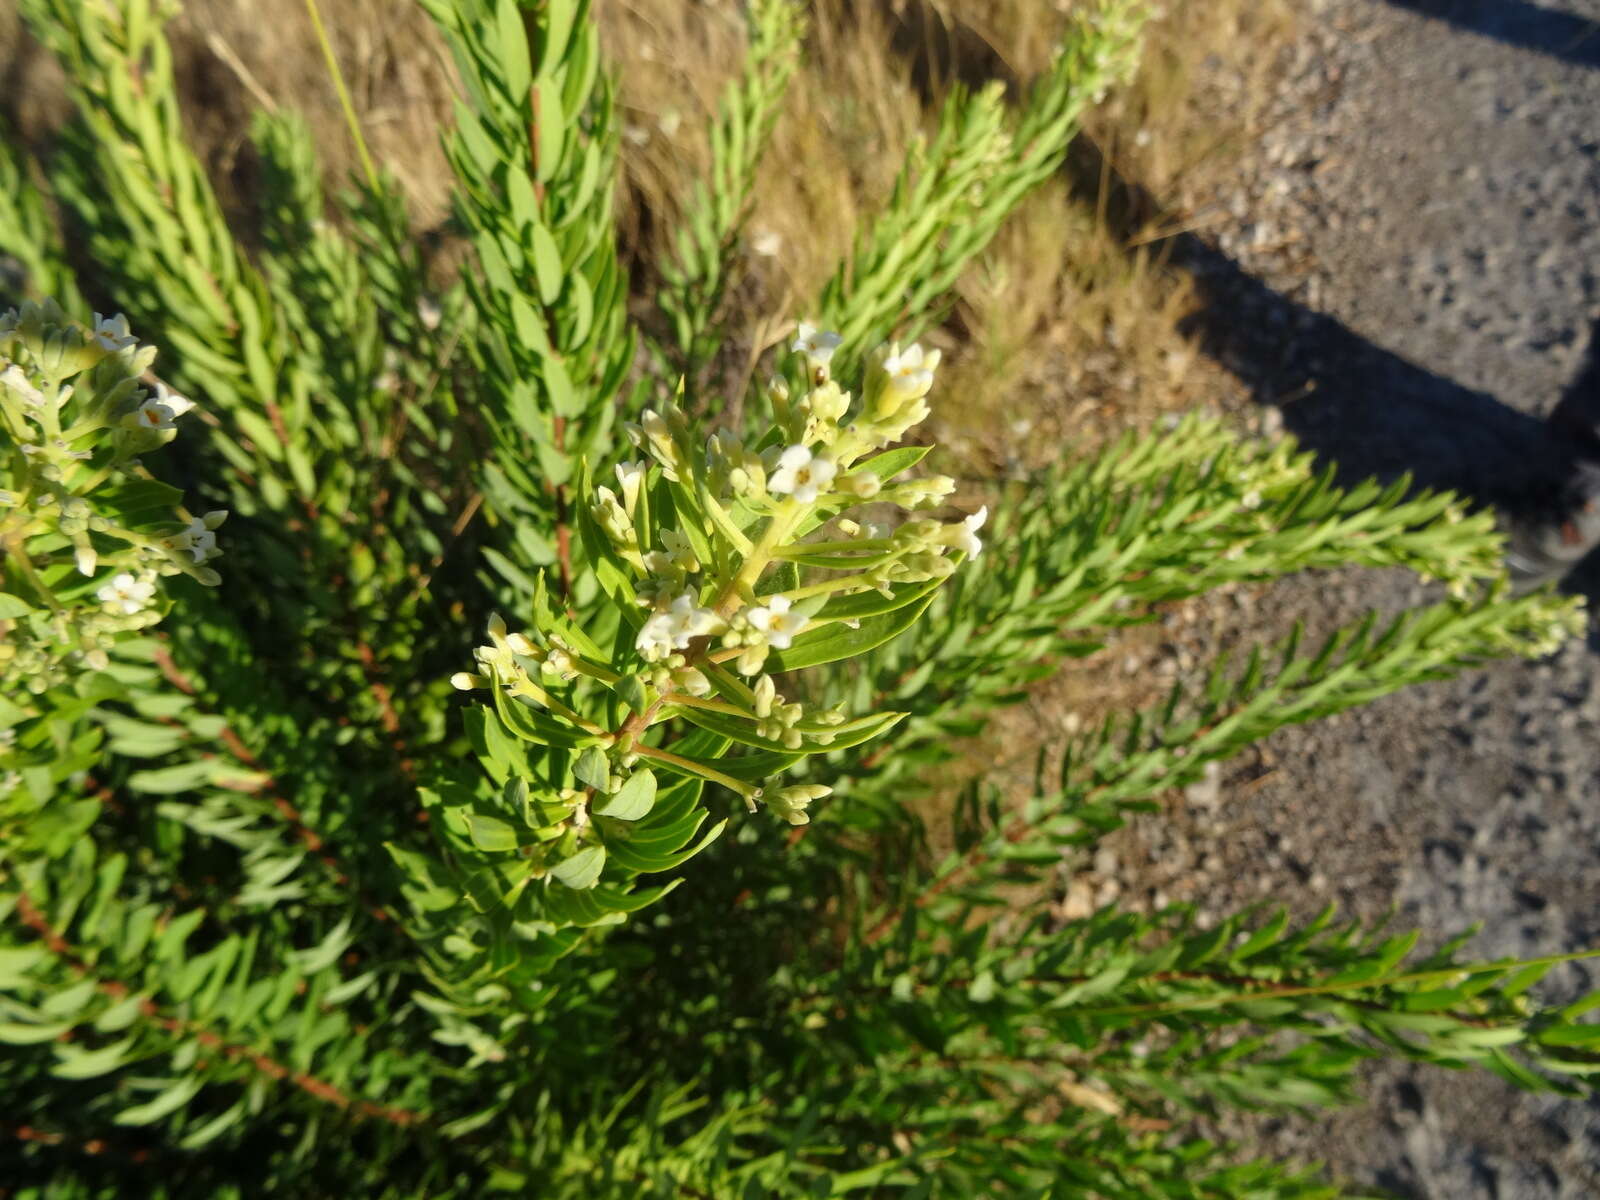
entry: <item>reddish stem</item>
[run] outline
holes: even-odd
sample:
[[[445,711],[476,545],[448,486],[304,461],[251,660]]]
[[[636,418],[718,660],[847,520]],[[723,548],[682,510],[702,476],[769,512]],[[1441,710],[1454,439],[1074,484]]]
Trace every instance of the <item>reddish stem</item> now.
[[[424,1115],[407,1110],[382,1105],[350,1096],[334,1085],[303,1072],[296,1072],[264,1054],[247,1047],[228,1042],[219,1035],[190,1022],[166,1014],[151,1000],[147,998],[140,1003],[140,1012],[146,1019],[173,1034],[193,1037],[197,1042],[230,1061],[245,1063],[260,1073],[277,1081],[287,1082],[323,1102],[332,1104],[359,1118],[381,1119],[397,1125],[410,1126],[426,1122]],[[48,949],[65,963],[76,974],[93,980],[100,991],[116,999],[126,998],[129,990],[125,983],[95,977],[89,966],[60,932],[54,928],[25,891],[20,891],[16,910],[24,925],[35,931]]]

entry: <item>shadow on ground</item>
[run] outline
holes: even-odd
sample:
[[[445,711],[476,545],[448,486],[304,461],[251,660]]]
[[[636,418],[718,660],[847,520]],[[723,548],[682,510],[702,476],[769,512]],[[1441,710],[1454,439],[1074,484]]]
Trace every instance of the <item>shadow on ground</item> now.
[[[1259,403],[1280,409],[1286,428],[1349,484],[1373,476],[1390,481],[1408,472],[1419,486],[1457,491],[1479,505],[1493,506],[1520,524],[1559,527],[1574,506],[1572,486],[1580,462],[1600,457],[1600,325],[1596,325],[1590,359],[1546,422],[1384,349],[1334,318],[1305,306],[1243,270],[1230,256],[1193,234],[1183,233],[1153,247],[1194,278],[1203,303],[1183,331],[1197,338],[1202,350],[1244,382]],[[1085,196],[1109,195],[1108,216],[1120,234],[1131,239],[1160,215],[1160,207],[1145,189],[1119,175],[1089,138],[1077,139],[1067,166],[1076,190]],[[1572,574],[1566,585],[1600,602],[1600,556],[1590,555]]]
[[[1384,0],[1391,6],[1417,13],[1518,48],[1537,52],[1586,67],[1600,68],[1600,23],[1527,0]]]
[[[1203,303],[1184,331],[1197,338],[1202,350],[1241,379],[1260,403],[1281,409],[1285,425],[1347,484],[1375,476],[1388,481],[1408,473],[1419,486],[1455,490],[1479,505],[1493,506],[1555,554],[1533,553],[1547,577],[1558,578],[1600,535],[1600,345],[1598,325],[1590,362],[1548,423],[1386,350],[1340,322],[1275,290],[1195,234],[1183,233],[1149,245],[1149,252],[1193,276]],[[1387,3],[1517,46],[1600,68],[1600,25],[1526,0],[1383,0]],[[930,95],[937,81],[957,79],[972,85],[1000,77],[1018,94],[1021,84],[985,39],[927,5],[893,9],[896,43]],[[1148,190],[1120,175],[1088,135],[1077,137],[1064,168],[1073,192],[1104,211],[1115,232],[1131,245],[1163,217],[1162,207]],[[1591,555],[1570,574],[1566,586],[1600,600],[1600,555]],[[1597,500],[1575,542],[1567,519],[1583,505],[1573,492],[1580,481]]]

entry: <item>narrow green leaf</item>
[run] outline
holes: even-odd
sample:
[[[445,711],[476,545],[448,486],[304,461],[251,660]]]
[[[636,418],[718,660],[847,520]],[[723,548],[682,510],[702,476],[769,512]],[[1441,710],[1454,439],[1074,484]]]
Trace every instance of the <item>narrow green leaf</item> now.
[[[51,1073],[58,1077],[68,1079],[87,1079],[108,1073],[124,1064],[137,1040],[134,1036],[97,1049],[85,1051],[71,1045],[57,1045],[56,1052],[62,1059],[51,1067]]]
[[[773,663],[769,670],[788,672],[861,655],[891,640],[912,626],[932,602],[934,593],[930,592],[920,599],[895,611],[861,621],[859,628],[853,629],[841,622],[799,637],[790,649],[773,653],[769,661]]]
[[[463,815],[472,843],[480,849],[489,852],[505,852],[515,850],[518,844],[516,828],[507,822],[484,814],[469,812]]]
[[[203,1082],[198,1078],[189,1078],[178,1081],[148,1103],[127,1108],[114,1117],[115,1124],[135,1126],[150,1124],[172,1113],[185,1104],[199,1092]]]

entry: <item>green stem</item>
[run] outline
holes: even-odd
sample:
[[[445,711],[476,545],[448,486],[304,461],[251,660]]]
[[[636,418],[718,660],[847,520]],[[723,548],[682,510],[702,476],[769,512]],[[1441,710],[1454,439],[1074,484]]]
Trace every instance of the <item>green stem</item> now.
[[[749,800],[754,799],[761,789],[723,774],[702,764],[662,749],[636,744],[633,749],[640,757],[665,763],[727,787]]]
[[[716,712],[744,719],[753,719],[753,713],[723,701],[691,696],[683,693],[672,692],[661,695],[662,703]]]
[[[613,738],[611,732],[582,716],[550,695],[547,691],[531,681],[518,681],[513,691],[517,694],[525,695],[535,700],[551,712],[592,735],[607,739]]]
[[[892,550],[897,547],[893,538],[857,539],[822,542],[798,542],[783,546],[774,551],[774,557],[785,558],[795,555],[818,554],[832,554],[858,552],[866,553]]]
[[[770,519],[760,541],[755,546],[738,572],[725,588],[714,606],[717,612],[725,618],[731,615],[738,602],[747,594],[753,594],[754,585],[771,562],[774,550],[785,541],[803,518],[805,509],[791,500],[785,502]]]
[[[356,149],[369,185],[375,195],[380,189],[380,180],[369,151],[347,87],[322,18],[317,0],[305,0],[305,6],[312,23]]]
[[[755,700],[754,691],[733,673],[713,664],[709,656],[702,669],[717,686],[718,690],[724,694],[732,693],[739,696],[742,700],[753,708]],[[727,653],[735,657],[741,652],[737,648]]]
[[[1320,995],[1448,980],[1453,977],[1512,971],[1535,966],[1553,966],[1600,956],[1600,947],[1580,951],[1510,962],[1470,964],[1398,974],[1380,978],[1325,982],[1317,984],[1265,988],[1136,1004],[1081,1009],[1077,1011],[1099,1015],[1130,1015],[1154,1012],[1179,1011],[1219,1006],[1262,999],[1273,999]]]
[[[731,516],[706,486],[702,485],[699,489],[700,494],[699,498],[706,513],[737,550],[740,554],[749,555],[753,553],[754,548],[748,537],[738,528]]]
[[[37,574],[19,536],[14,535],[6,540],[6,550],[20,575],[55,614],[59,616],[65,612],[54,593]]]
[[[814,584],[792,589],[784,593],[791,601],[846,590],[870,591],[876,589],[876,585],[870,582],[864,574],[856,574],[822,581]]]

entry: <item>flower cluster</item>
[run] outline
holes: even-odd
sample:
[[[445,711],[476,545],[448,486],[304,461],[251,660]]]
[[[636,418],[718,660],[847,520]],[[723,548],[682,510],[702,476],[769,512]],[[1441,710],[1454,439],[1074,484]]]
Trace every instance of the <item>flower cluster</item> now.
[[[701,448],[694,444],[682,413],[647,411],[627,432],[646,460],[617,468],[621,497],[607,487],[597,489],[594,519],[638,576],[635,590],[651,611],[639,629],[635,647],[648,662],[666,662],[692,651],[699,640],[718,634],[745,676],[758,674],[769,650],[789,650],[798,636],[827,622],[826,600],[872,589],[889,597],[894,584],[941,579],[954,569],[951,550],[975,558],[986,509],[951,525],[925,519],[907,521],[891,532],[844,516],[846,509],[870,501],[913,510],[941,504],[954,488],[942,475],[889,484],[903,467],[900,459],[871,458],[925,419],[940,352],[916,346],[884,346],[872,357],[859,404],[830,375],[840,336],[802,323],[791,349],[800,357],[805,390],[797,399],[781,376],[767,388],[777,426],[751,445],[720,429]],[[642,536],[636,520],[651,469],[669,484],[691,483],[688,507],[696,513],[715,562],[705,564],[683,532],[663,525]],[[784,562],[829,567],[841,572],[805,586],[760,594],[763,575]],[[765,520],[760,542],[752,542],[742,531]]]
[[[79,668],[102,669],[109,665],[109,649],[118,636],[159,621],[157,578],[185,573],[208,586],[221,582],[214,568],[202,565],[218,555],[215,531],[228,515],[220,510],[193,517],[175,510],[182,494],[151,479],[136,458],[175,437],[178,419],[194,409],[193,402],[148,377],[156,350],[139,345],[121,314],[84,324],[70,320],[54,302],[28,303],[0,315],[0,543],[6,555],[0,567],[0,677],[38,695]]]
[[[926,417],[940,353],[915,346],[883,346],[869,361],[858,399],[831,374],[839,336],[802,324],[782,373],[765,388],[772,419],[749,439],[723,428],[701,439],[676,405],[647,411],[625,428],[638,455],[593,489],[580,526],[585,548],[628,630],[629,653],[609,634],[591,643],[548,613],[526,633],[511,633],[496,617],[476,668],[453,678],[461,689],[494,688],[502,706],[514,701],[541,711],[584,740],[585,753],[604,756],[595,795],[623,782],[642,760],[718,781],[796,825],[826,789],[803,784],[777,788],[724,773],[713,756],[702,761],[655,745],[651,729],[674,717],[775,756],[774,766],[888,729],[900,714],[872,714],[852,720],[839,710],[817,711],[779,694],[775,674],[862,653],[900,630],[962,559],[977,558],[986,509],[949,522],[925,514],[945,503],[955,484],[945,476],[907,477],[927,451],[921,447],[890,448]],[[606,720],[591,700],[608,692],[626,698],[627,720]],[[872,504],[872,521],[853,511]]]

